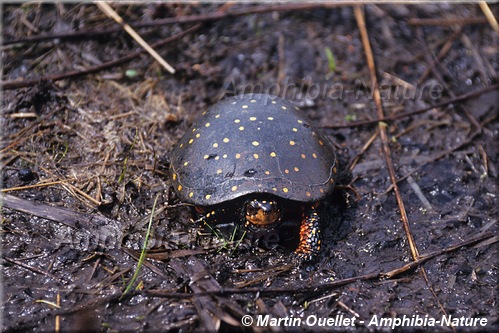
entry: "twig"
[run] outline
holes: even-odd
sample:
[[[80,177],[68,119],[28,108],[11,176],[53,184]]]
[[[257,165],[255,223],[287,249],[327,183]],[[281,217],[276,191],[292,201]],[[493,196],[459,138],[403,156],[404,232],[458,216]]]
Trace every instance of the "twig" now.
[[[481,95],[495,90],[499,90],[499,84],[495,84],[490,86],[480,89],[461,95],[457,96],[446,101],[441,102],[421,109],[401,113],[394,115],[387,116],[380,119],[361,121],[347,123],[343,124],[328,126],[323,126],[323,128],[334,129],[348,128],[355,127],[372,125],[377,124],[381,121],[387,123],[403,118],[419,114],[424,113],[433,109],[440,108],[452,104],[476,97]]]
[[[438,60],[434,59],[432,53],[427,44],[425,39],[423,30],[421,27],[417,27],[416,30],[417,39],[420,41],[421,46],[425,52],[423,52],[424,57],[427,63],[430,64],[433,62],[436,62],[438,66]],[[435,66],[431,67],[431,71],[436,79],[443,85],[446,90],[452,99],[456,97],[452,90],[451,90],[442,76]],[[462,106],[462,110],[472,125],[476,128],[481,130],[481,127],[479,123],[471,113],[467,109],[465,106]]]
[[[454,246],[451,246],[445,249],[441,250],[422,256],[417,260],[407,264],[401,267],[388,272],[382,274],[383,277],[390,279],[407,271],[413,269],[429,260],[441,255],[450,253],[467,246],[475,245],[479,243],[484,242],[487,246],[487,241],[491,240],[496,242],[499,241],[496,235],[488,233],[471,239],[463,242]]]
[[[386,131],[386,125],[380,122],[378,126],[383,152],[391,181],[393,185],[403,224],[409,244],[412,256],[415,261],[419,258],[419,253],[411,232],[408,218],[398,185],[391,157],[391,153],[389,145],[389,140]],[[377,79],[375,65],[367,31],[362,7],[357,4],[354,8],[354,13],[360,31],[368,66],[371,76],[371,81],[374,88],[373,93],[374,100],[377,108],[378,115],[378,119],[384,118],[384,113],[379,89]]]
[[[64,79],[72,78],[90,74],[122,64],[132,60],[146,51],[142,49],[115,60],[114,60],[80,71],[74,71],[42,77],[37,79],[33,79],[18,81],[19,80],[0,81],[0,87],[6,90],[15,89],[32,86],[38,84],[43,81],[56,81]],[[151,45],[152,48],[157,48],[179,39],[184,36],[197,30],[201,27],[201,24],[197,24],[175,35],[158,42]]]
[[[489,245],[494,242],[498,242],[499,238],[496,234],[488,233],[474,237],[469,240],[429,254],[420,256],[418,260],[413,261],[398,268],[387,272],[365,274],[328,283],[310,285],[299,288],[294,287],[288,288],[223,288],[219,290],[214,290],[201,292],[194,294],[197,296],[235,294],[287,294],[291,293],[294,294],[314,292],[333,289],[359,281],[364,281],[386,279],[392,279],[411,270],[415,269],[425,263],[429,260],[442,255],[454,252],[468,246]],[[174,298],[190,298],[194,296],[192,293],[177,293],[161,290],[146,290],[144,291],[137,291],[136,294],[148,295],[157,297]]]
[[[459,35],[461,34],[462,30],[462,26],[459,26],[452,34],[448,39],[440,50],[436,58],[436,61],[432,62],[430,66],[425,69],[425,70],[417,82],[417,85],[421,84],[424,81],[438,61],[440,61],[448,52],[451,49],[452,45]]]
[[[492,66],[486,66],[484,59],[480,54],[479,50],[475,47],[469,37],[464,33],[461,37],[461,41],[466,48],[470,50],[473,58],[475,62],[482,77],[482,82],[488,82],[490,77],[492,82],[497,79],[497,75]],[[487,69],[490,68],[490,70]]]
[[[86,75],[106,69],[132,60],[146,51],[142,50],[139,50],[121,58],[81,71],[75,71],[36,79],[21,81],[0,81],[0,89],[15,89],[35,85],[42,81],[53,81]],[[202,27],[202,23],[199,23],[175,35],[155,43],[150,46],[153,48],[157,48],[170,43],[192,32],[196,31]],[[230,7],[231,3],[222,6],[214,13],[224,13],[226,8]]]
[[[424,19],[418,18],[412,18],[407,21],[408,24],[414,26],[452,26],[458,24],[464,25],[469,24],[486,24],[487,20],[481,17],[471,17],[469,18],[450,18],[444,19],[440,18],[436,19],[428,18]]]
[[[172,24],[199,23],[220,20],[226,18],[235,17],[253,14],[260,14],[270,12],[290,11],[299,10],[308,10],[325,7],[329,8],[348,5],[347,3],[335,4],[327,4],[321,3],[311,4],[307,4],[289,3],[291,4],[265,6],[261,6],[228,12],[216,12],[205,14],[186,16],[175,17],[156,20],[152,22],[133,23],[129,24],[136,29],[140,28],[155,27]],[[11,40],[4,40],[2,44],[6,45],[26,42],[30,43],[53,39],[70,39],[93,36],[107,35],[122,31],[120,27],[103,30],[85,30],[76,32],[56,34],[32,36]]]
[[[141,46],[157,61],[169,72],[174,75],[175,69],[162,58],[142,37],[129,25],[114,11],[110,5],[105,2],[99,1],[95,1],[95,4],[107,15],[121,25],[126,32]]]
[[[3,257],[4,260],[11,263],[36,273],[44,275],[59,282],[65,282],[58,277],[57,277],[47,272],[35,267],[27,265],[21,262],[21,261],[6,257]]]
[[[378,136],[379,131],[375,131],[375,132],[364,145],[361,150],[352,160],[347,169],[348,169],[349,172],[352,172],[355,167],[360,159],[362,155],[371,145]]]
[[[483,132],[476,130],[472,133],[471,133],[467,139],[452,147],[444,151],[437,154],[433,155],[433,157],[424,161],[411,171],[407,174],[399,178],[396,182],[400,182],[410,176],[415,172],[420,169],[425,165],[431,162],[434,162],[442,158],[463,147],[471,143],[478,135]],[[486,119],[479,124],[483,127],[487,124],[493,121],[497,118],[497,114],[493,114],[490,118]],[[382,194],[385,194],[389,192],[393,189],[393,185],[389,185],[391,186]]]

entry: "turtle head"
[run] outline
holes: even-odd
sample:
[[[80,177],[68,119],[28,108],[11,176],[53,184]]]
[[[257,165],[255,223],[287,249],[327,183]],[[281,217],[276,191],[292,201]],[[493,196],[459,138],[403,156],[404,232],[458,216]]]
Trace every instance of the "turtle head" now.
[[[281,209],[279,204],[276,200],[268,199],[251,198],[244,202],[243,212],[245,224],[246,227],[252,226],[259,227],[265,227],[272,226],[281,220]]]

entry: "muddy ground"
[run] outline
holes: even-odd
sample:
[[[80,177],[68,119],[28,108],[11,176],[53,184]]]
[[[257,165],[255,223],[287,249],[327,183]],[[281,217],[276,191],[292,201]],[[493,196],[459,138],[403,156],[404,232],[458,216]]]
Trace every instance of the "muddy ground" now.
[[[406,231],[382,151],[366,56],[352,6],[335,6],[254,12],[268,5],[172,4],[123,5],[114,7],[129,24],[229,11],[237,15],[136,29],[151,45],[173,36],[183,35],[155,48],[177,71],[172,76],[146,53],[107,67],[102,65],[142,50],[135,42],[93,4],[4,4],[3,14],[2,197],[3,331],[201,332],[206,331],[391,331],[389,319],[413,319],[398,331],[491,331],[499,325],[497,307],[498,252],[497,239],[498,197],[498,36],[477,4],[367,5],[364,10],[385,112],[386,121],[391,157],[410,225]],[[266,251],[246,240],[231,239],[231,221],[219,237],[192,227],[190,207],[179,202],[169,185],[168,152],[198,114],[225,96],[251,91],[268,92],[293,100],[335,142],[342,165],[342,186],[323,202],[323,249],[315,262],[296,263],[285,245]],[[148,255],[143,265],[137,268],[153,209]],[[468,328],[461,322],[430,324],[443,318],[485,319]],[[420,259],[415,265],[407,237],[413,237]],[[282,321],[257,322],[266,315]],[[284,227],[285,234],[293,234],[294,225]],[[77,36],[65,36],[70,32],[83,32]],[[497,16],[497,4],[489,7]],[[39,35],[49,38],[25,40]],[[129,282],[133,288],[124,294]]]

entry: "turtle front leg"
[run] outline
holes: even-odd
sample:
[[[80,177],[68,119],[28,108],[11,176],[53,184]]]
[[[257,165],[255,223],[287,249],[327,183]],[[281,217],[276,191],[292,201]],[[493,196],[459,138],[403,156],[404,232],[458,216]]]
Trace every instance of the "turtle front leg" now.
[[[316,208],[312,205],[309,210],[304,212],[300,229],[300,241],[295,253],[299,257],[304,260],[311,260],[316,256],[320,249],[321,244],[320,229],[320,219],[319,215],[316,210]]]
[[[197,219],[192,221],[193,224],[199,227],[208,226],[210,226],[210,227],[216,224],[217,221],[219,216],[223,211],[221,210],[208,210],[203,207],[197,206],[195,208],[196,214],[197,212],[198,217]]]

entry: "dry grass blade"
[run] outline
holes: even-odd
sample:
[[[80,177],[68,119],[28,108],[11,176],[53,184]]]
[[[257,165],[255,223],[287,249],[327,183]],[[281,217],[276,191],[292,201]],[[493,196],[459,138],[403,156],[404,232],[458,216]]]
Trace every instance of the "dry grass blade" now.
[[[42,81],[57,81],[86,75],[98,72],[130,61],[141,55],[146,50],[138,50],[123,57],[113,60],[82,70],[77,70],[54,75],[49,75],[35,79],[0,81],[0,87],[6,90],[11,89],[15,89],[37,85]],[[203,24],[197,24],[179,33],[152,44],[152,47],[157,48],[168,44],[186,35],[198,30]]]
[[[96,5],[107,15],[111,18],[115,20],[118,24],[122,25],[123,29],[140,45],[157,61],[169,72],[174,75],[175,69],[169,64],[148,44],[131,26],[124,22],[124,21],[106,2],[96,1]]]
[[[494,31],[498,34],[499,34],[499,24],[493,13],[488,5],[486,1],[480,1],[479,4],[480,7],[483,12],[489,23],[492,27]]]
[[[400,211],[404,227],[411,251],[412,256],[415,261],[419,258],[419,253],[411,232],[407,215],[405,208],[397,182],[390,151],[388,138],[385,124],[380,122],[378,125],[379,132],[382,144],[383,152],[389,173],[394,189],[397,201]],[[362,7],[355,5],[354,10],[355,16],[359,27],[368,65],[370,71],[372,84],[374,88],[373,93],[374,100],[377,108],[378,115],[378,119],[384,119],[384,113],[376,73],[375,65],[373,55],[368,36]]]
[[[72,181],[77,180],[73,178],[69,178],[71,179],[64,179],[62,180],[49,182],[41,183],[30,185],[16,187],[1,189],[0,191],[1,193],[5,193],[15,191],[17,191],[29,189],[40,187],[44,187],[61,184]]]
[[[418,250],[411,231],[407,214],[400,190],[397,184],[397,181],[391,157],[391,153],[385,124],[381,122],[378,125],[382,145],[383,153],[395,194],[398,206],[399,207],[404,229],[407,237],[412,256],[414,261],[418,261],[420,257]],[[375,65],[372,50],[370,44],[362,7],[358,5],[354,7],[354,12],[361,35],[361,37],[364,48],[371,77],[373,89],[373,95],[378,114],[378,119],[384,118],[384,113],[376,73]],[[438,304],[442,312],[447,316],[447,312],[440,301],[430,284],[424,267],[420,267],[423,276],[428,286],[430,291]]]

